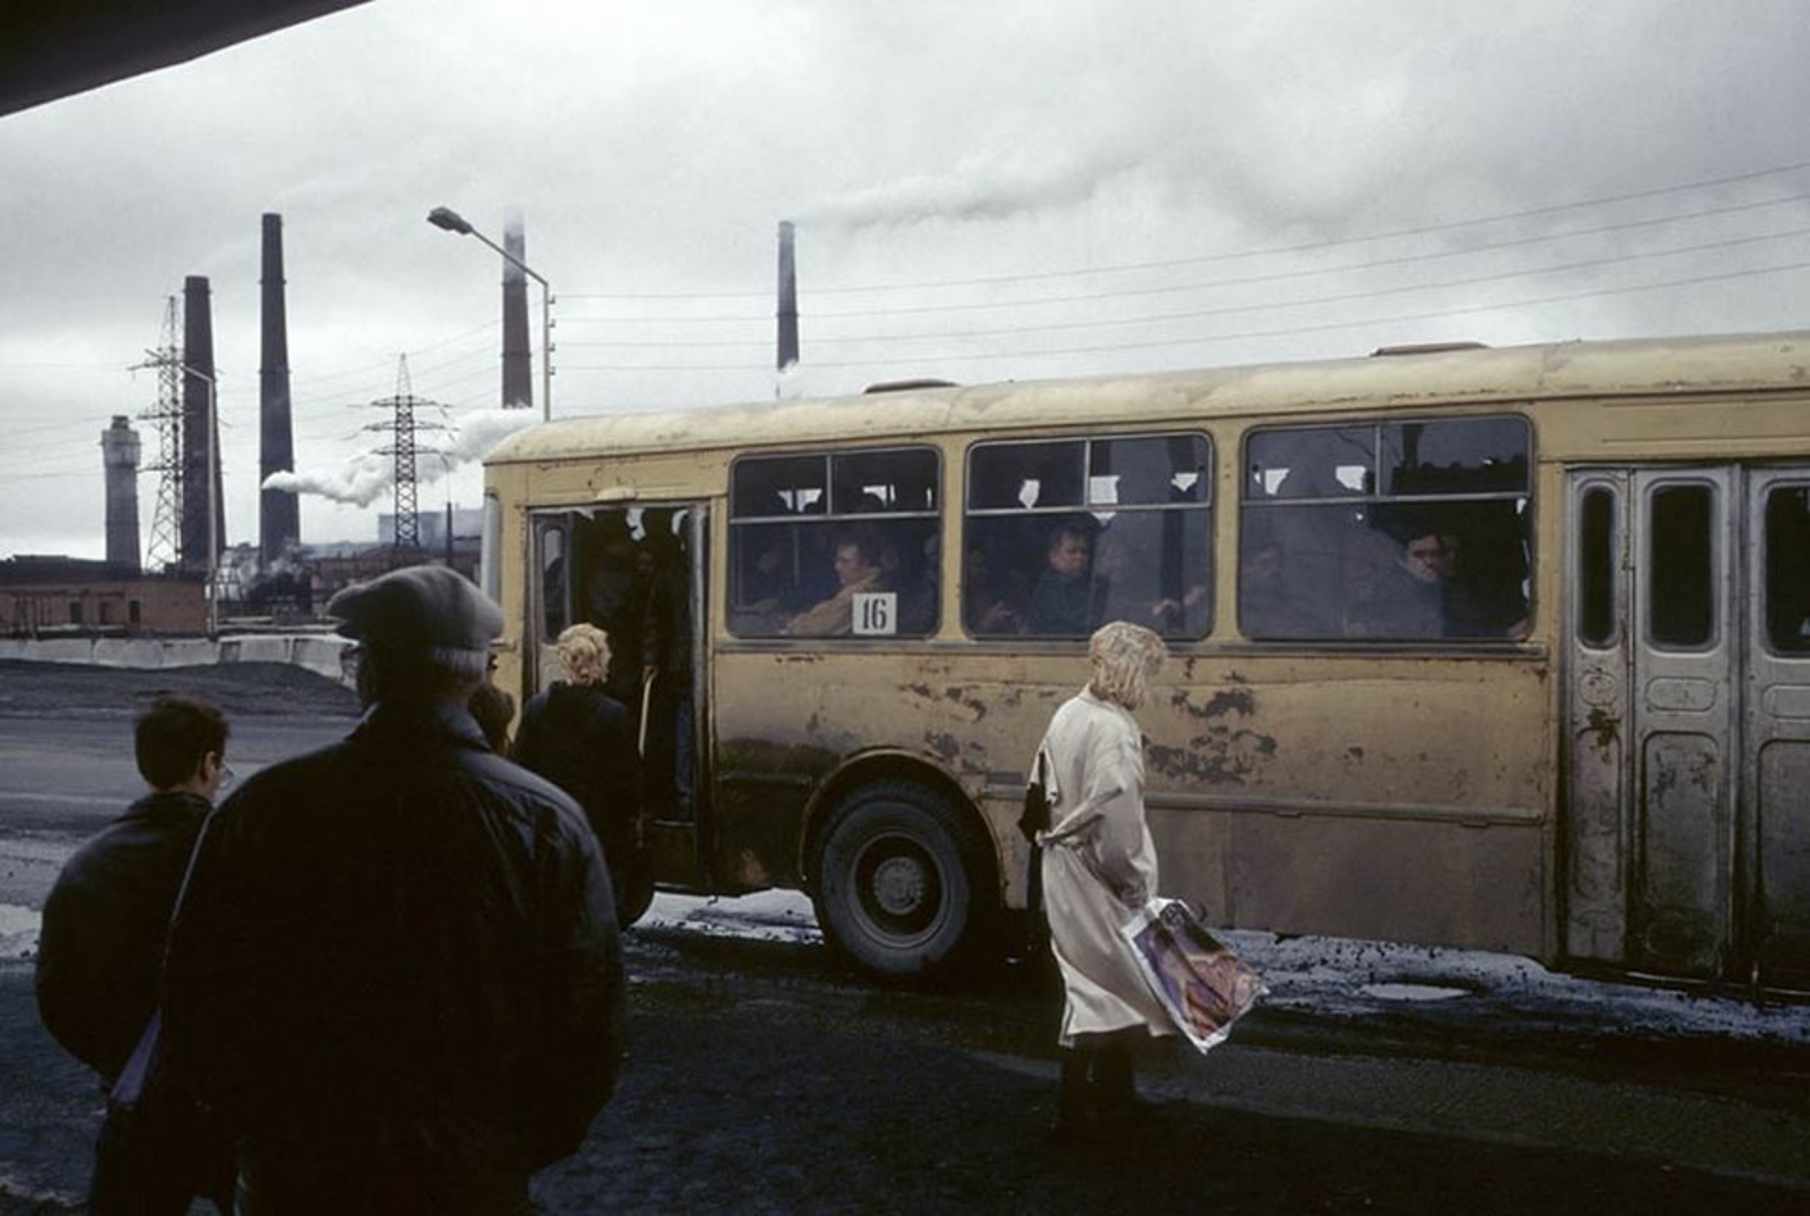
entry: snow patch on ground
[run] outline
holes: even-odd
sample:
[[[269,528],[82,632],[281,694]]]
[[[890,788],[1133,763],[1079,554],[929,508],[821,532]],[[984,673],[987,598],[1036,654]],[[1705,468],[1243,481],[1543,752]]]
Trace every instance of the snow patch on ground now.
[[[0,960],[13,960],[26,959],[35,956],[41,922],[41,913],[36,910],[17,906],[0,904]]]
[[[1386,1001],[1420,1002],[1441,1001],[1470,995],[1469,990],[1426,985],[1408,984],[1370,984],[1360,987],[1359,992],[1367,996]]]

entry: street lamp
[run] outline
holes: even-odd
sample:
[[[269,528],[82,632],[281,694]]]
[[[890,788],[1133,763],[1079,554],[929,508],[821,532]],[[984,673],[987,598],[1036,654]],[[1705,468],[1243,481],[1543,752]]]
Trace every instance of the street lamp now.
[[[550,286],[545,278],[478,231],[455,211],[443,206],[434,208],[427,216],[428,223],[455,234],[473,236],[498,253],[509,263],[537,281],[543,289],[542,330],[543,334],[543,420],[550,420],[551,376],[551,355]]]

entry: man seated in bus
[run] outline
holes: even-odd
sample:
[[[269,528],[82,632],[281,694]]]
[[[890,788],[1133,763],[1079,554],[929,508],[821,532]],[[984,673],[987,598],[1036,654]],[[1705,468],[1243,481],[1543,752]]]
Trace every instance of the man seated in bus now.
[[[1239,574],[1239,610],[1244,634],[1253,637],[1304,638],[1337,634],[1314,610],[1317,597],[1291,583],[1289,560],[1282,544],[1274,539],[1259,539],[1243,551]]]
[[[1169,524],[1181,524],[1181,516],[1154,512],[1118,511],[1093,548],[1093,628],[1118,619],[1141,625],[1167,636],[1198,636],[1205,631],[1209,592],[1203,582],[1183,586],[1186,562],[1179,528],[1165,539]]]
[[[1489,596],[1474,575],[1481,573],[1465,569],[1461,539],[1456,533],[1446,532],[1439,535],[1444,552],[1441,568],[1442,577],[1444,637],[1522,637],[1528,629],[1526,600],[1515,588],[1504,588]]]
[[[1438,532],[1417,527],[1401,544],[1392,561],[1376,570],[1373,579],[1363,587],[1347,621],[1346,631],[1349,635],[1384,638],[1436,638],[1445,636],[1444,585],[1448,572],[1443,541]]]
[[[825,637],[850,635],[853,630],[853,613],[855,597],[861,593],[885,591],[883,572],[880,562],[881,547],[870,531],[856,531],[839,538],[836,544],[833,568],[839,587],[831,596],[792,618],[784,631],[791,636]]]
[[[1046,553],[1046,564],[1032,595],[1029,633],[1086,636],[1092,632],[1092,581],[1090,575],[1092,548],[1092,529],[1076,518],[1057,525],[1050,535]]]
[[[1459,547],[1454,537],[1429,528],[1418,528],[1405,540],[1394,564],[1382,571],[1346,632],[1362,636],[1416,638],[1502,636],[1508,631],[1493,622],[1467,586],[1456,577]]]
[[[1008,580],[996,576],[985,545],[975,544],[968,547],[963,577],[962,596],[964,622],[969,632],[978,635],[1014,634],[1023,632],[1025,621],[1019,606],[1023,597],[1013,595]]]

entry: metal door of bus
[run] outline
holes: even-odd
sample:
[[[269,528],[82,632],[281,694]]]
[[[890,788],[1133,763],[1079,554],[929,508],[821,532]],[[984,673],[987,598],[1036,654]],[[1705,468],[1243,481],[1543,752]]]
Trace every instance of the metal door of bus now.
[[[1631,717],[1629,710],[1630,642],[1626,619],[1630,599],[1627,508],[1630,475],[1624,470],[1590,470],[1571,473],[1568,484],[1566,521],[1565,720],[1564,949],[1572,959],[1620,964],[1627,946],[1628,902],[1627,860],[1630,850],[1632,807]]]
[[[1742,869],[1753,975],[1760,983],[1798,989],[1810,988],[1810,466],[1791,469],[1757,469],[1750,472],[1746,503],[1749,534],[1745,549],[1750,573],[1744,701],[1743,832]]]
[[[1629,964],[1661,973],[1708,977],[1722,973],[1732,950],[1736,711],[1736,671],[1743,642],[1734,607],[1738,554],[1732,491],[1739,471],[1724,467],[1635,470],[1632,482],[1633,521],[1632,746],[1634,803],[1629,918]]]
[[[1666,974],[1706,977],[1721,974],[1731,955],[1737,717],[1734,676],[1742,639],[1733,617],[1736,553],[1730,491],[1739,472],[1729,467],[1575,471],[1570,475],[1566,727],[1566,952],[1571,956]]]

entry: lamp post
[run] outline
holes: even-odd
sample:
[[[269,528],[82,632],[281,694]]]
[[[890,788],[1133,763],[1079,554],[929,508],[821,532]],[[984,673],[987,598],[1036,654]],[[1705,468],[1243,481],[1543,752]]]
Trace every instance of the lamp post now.
[[[218,529],[216,493],[215,458],[217,439],[217,386],[215,377],[185,364],[180,364],[181,371],[204,381],[207,386],[207,408],[204,475],[207,485],[207,630],[210,638],[218,633]]]
[[[544,277],[478,231],[455,211],[443,206],[434,208],[427,216],[428,223],[455,234],[473,236],[499,254],[509,263],[538,282],[543,291],[542,329],[543,333],[543,420],[550,420],[551,390],[551,354],[550,285]]]

